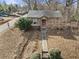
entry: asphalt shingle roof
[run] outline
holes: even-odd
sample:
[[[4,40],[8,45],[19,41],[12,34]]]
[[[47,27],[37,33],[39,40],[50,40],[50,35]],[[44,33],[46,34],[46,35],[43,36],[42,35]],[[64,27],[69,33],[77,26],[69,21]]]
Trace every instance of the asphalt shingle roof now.
[[[27,17],[29,17],[33,18],[31,17],[40,18],[44,16],[49,18],[56,17],[62,17],[62,15],[60,11],[56,11],[48,10],[30,10],[27,15]]]

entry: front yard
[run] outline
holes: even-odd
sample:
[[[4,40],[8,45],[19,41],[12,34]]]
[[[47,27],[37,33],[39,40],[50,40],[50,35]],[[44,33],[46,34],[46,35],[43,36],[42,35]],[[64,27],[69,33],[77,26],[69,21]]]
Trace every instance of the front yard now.
[[[38,39],[40,39],[39,35],[39,31],[34,31],[26,32],[25,36],[23,33],[23,31],[22,33],[19,29],[15,28],[16,29],[9,30],[1,35],[0,36],[0,59],[13,59],[14,58],[14,54],[17,48],[18,48],[18,44],[22,42],[23,42],[23,38],[25,38],[26,41],[28,38],[32,39],[28,41],[28,43],[25,48],[22,54],[22,59],[30,58],[28,57],[31,56],[32,53],[36,51],[41,52],[41,47],[40,40]],[[79,59],[79,35],[75,35],[74,38],[72,35],[70,38],[69,34],[67,37],[66,34],[62,34],[64,35],[58,33],[58,35],[54,32],[56,31],[49,31],[48,34],[48,48],[49,50],[53,48],[58,48],[61,52],[62,58],[65,59]]]
[[[21,53],[23,54],[21,54],[23,59],[29,58],[29,57],[33,52],[38,51],[40,52],[40,48],[39,43],[40,45],[38,38],[37,39],[38,35],[37,34],[39,33],[35,32],[35,34],[31,32],[33,32],[34,31],[26,32],[24,36],[23,32],[21,32],[18,28],[14,28],[16,29],[8,30],[8,31],[1,34],[0,32],[1,36],[0,34],[0,59],[14,59],[15,54],[17,54],[21,51],[20,50],[22,47],[21,48],[19,44],[22,43],[26,42],[24,40],[26,40],[27,41],[29,37],[30,41],[29,39],[28,43],[26,43],[26,47],[24,47],[24,49],[25,51]],[[22,46],[24,44],[20,45]],[[24,38],[25,38],[26,39],[24,39]],[[32,41],[32,39],[33,39],[33,40]],[[17,50],[18,50],[18,51],[17,52]]]

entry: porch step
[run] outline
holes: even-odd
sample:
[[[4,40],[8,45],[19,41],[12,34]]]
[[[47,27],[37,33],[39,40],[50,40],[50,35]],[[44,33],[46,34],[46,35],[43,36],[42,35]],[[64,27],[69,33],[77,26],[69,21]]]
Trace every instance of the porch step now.
[[[48,51],[43,51],[42,54],[42,59],[48,59]]]

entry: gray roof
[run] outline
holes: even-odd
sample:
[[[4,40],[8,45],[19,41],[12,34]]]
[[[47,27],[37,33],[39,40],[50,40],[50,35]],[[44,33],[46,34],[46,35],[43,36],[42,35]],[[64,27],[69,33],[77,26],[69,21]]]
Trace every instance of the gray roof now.
[[[40,18],[44,16],[49,18],[56,17],[62,17],[62,15],[60,11],[56,11],[48,10],[30,10],[27,15],[27,17],[31,17],[32,19],[32,17],[36,18]]]

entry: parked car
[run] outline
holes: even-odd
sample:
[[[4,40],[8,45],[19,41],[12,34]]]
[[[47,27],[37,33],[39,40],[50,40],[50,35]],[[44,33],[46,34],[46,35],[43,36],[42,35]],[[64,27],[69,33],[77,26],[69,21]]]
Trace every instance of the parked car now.
[[[1,17],[0,16],[0,21],[4,21],[5,20]]]
[[[0,16],[2,17],[6,17],[10,15],[5,12],[0,12]]]

